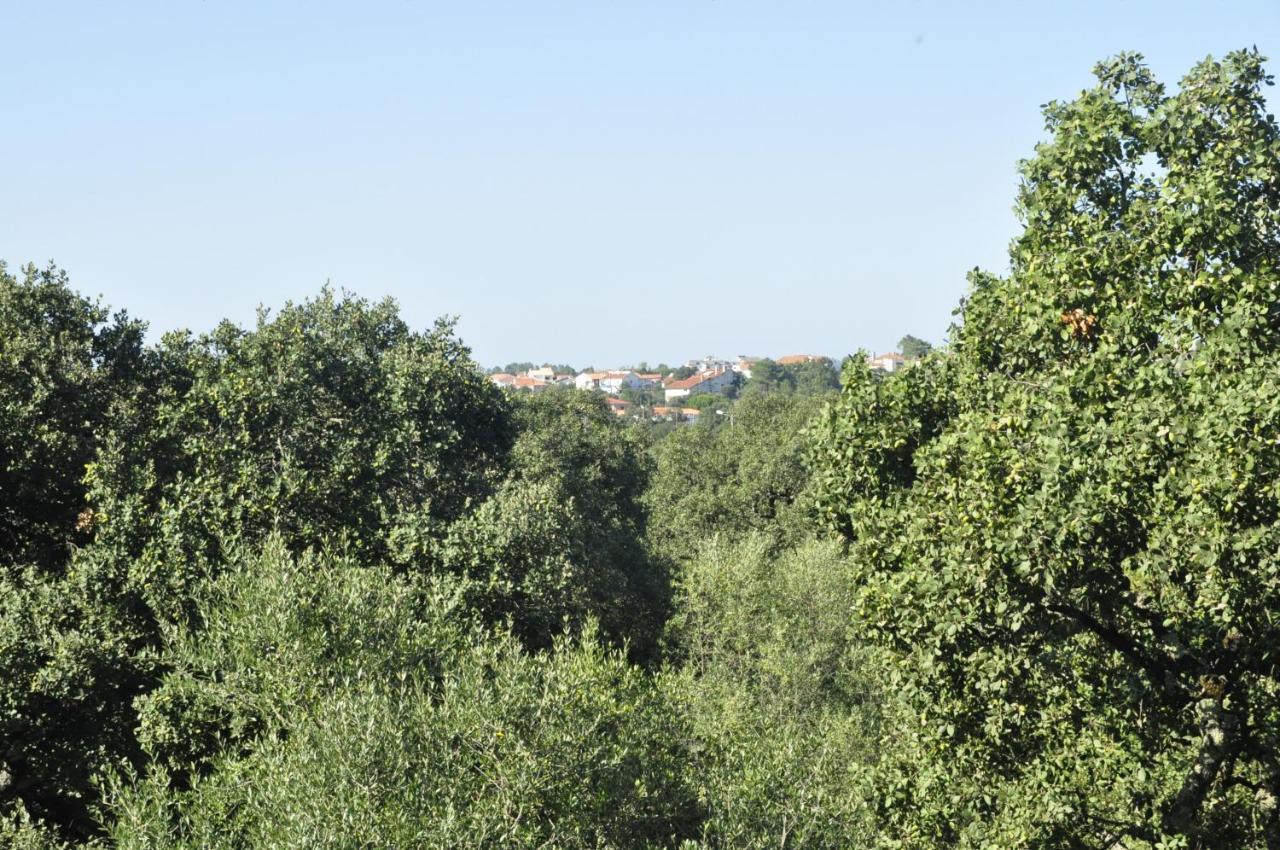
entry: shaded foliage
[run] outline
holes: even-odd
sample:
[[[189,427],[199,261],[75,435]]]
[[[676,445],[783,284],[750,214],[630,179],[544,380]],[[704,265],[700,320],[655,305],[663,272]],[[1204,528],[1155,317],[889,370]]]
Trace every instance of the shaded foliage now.
[[[26,564],[56,572],[64,566],[72,545],[83,541],[91,525],[82,478],[97,449],[113,404],[120,396],[128,394],[143,360],[142,342],[143,326],[120,312],[108,320],[108,310],[70,290],[64,273],[52,266],[42,269],[27,265],[16,278],[0,262],[0,570]]]
[[[837,371],[831,360],[825,358],[783,365],[766,358],[752,365],[751,376],[744,384],[741,393],[744,397],[779,394],[786,395],[819,396],[840,389]]]
[[[932,344],[924,340],[908,334],[902,337],[898,343],[899,352],[908,360],[916,360],[926,356],[932,352],[933,348]]]
[[[598,619],[605,635],[616,641],[629,639],[634,659],[652,659],[669,604],[669,579],[661,563],[650,558],[644,544],[648,513],[641,500],[651,473],[637,432],[622,427],[599,395],[566,388],[518,398],[513,420],[519,435],[510,454],[508,476],[494,496],[464,520],[454,525],[439,551],[439,559],[453,572],[484,579],[475,590],[484,598],[477,603],[494,621],[509,617],[530,646],[547,646],[566,624],[581,624],[589,613]]]
[[[444,527],[491,489],[499,462],[513,438],[501,393],[478,372],[448,323],[441,322],[428,334],[413,333],[399,318],[392,302],[374,304],[325,292],[317,299],[260,316],[257,328],[249,332],[226,323],[204,338],[172,333],[157,348],[158,369],[148,398],[114,424],[90,476],[98,542],[134,557],[136,579],[157,611],[180,606],[183,588],[195,572],[218,560],[224,545],[277,533],[296,552],[334,539],[368,560],[396,560],[411,568],[418,550],[402,541],[442,535]]]

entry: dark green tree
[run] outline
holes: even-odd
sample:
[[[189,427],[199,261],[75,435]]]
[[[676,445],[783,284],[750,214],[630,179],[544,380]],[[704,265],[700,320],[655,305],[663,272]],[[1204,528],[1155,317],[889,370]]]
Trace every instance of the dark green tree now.
[[[832,361],[826,358],[802,362],[785,367],[790,376],[795,394],[805,396],[821,396],[840,389],[839,375]]]
[[[112,604],[126,566],[75,549],[90,542],[97,518],[89,508],[84,477],[113,414],[136,391],[146,366],[141,325],[120,313],[109,320],[107,310],[70,289],[66,274],[52,266],[42,269],[27,265],[16,278],[0,263],[0,823],[12,815],[57,823],[70,835],[86,835],[90,829],[91,776],[107,759],[133,752],[130,701],[152,680],[154,664],[135,655],[147,636],[147,618]]]
[[[143,358],[143,325],[120,313],[108,320],[108,310],[70,290],[66,273],[52,266],[42,269],[27,265],[16,278],[0,262],[0,571],[24,564],[51,571],[62,570],[73,544],[86,541],[94,520],[86,510],[85,468],[93,459],[112,406],[133,390]]]
[[[933,349],[932,344],[922,339],[910,335],[906,335],[898,341],[899,352],[908,360],[917,360],[922,358],[929,354]]]
[[[507,463],[507,476],[492,498],[480,504],[475,512],[453,525],[434,555],[447,570],[474,579],[475,606],[491,621],[512,620],[517,633],[531,646],[546,647],[568,624],[581,625],[589,615],[598,619],[606,637],[629,642],[634,659],[652,660],[669,605],[669,579],[660,562],[650,558],[644,546],[648,514],[641,500],[649,481],[650,470],[639,434],[620,424],[599,395],[566,388],[517,398],[513,420],[518,435]]]
[[[777,394],[790,394],[794,392],[795,386],[794,377],[787,369],[771,359],[765,358],[752,365],[751,370],[751,377],[746,382],[742,390],[743,397],[772,395]]]
[[[690,558],[706,540],[718,535],[734,538],[754,529],[780,543],[798,540],[807,530],[807,502],[803,497],[810,478],[803,464],[804,441],[801,432],[826,399],[775,395],[743,397],[722,417],[706,414],[708,420],[676,430],[655,445],[656,471],[645,497],[652,512],[650,520],[652,547],[676,559]],[[726,424],[731,412],[732,426]]]
[[[846,368],[843,395],[823,419],[813,456],[821,512],[850,547],[856,629],[885,653],[889,689],[902,700],[886,719],[884,756],[872,778],[883,846],[946,847],[1280,847],[1280,619],[1280,213],[1280,132],[1261,95],[1269,79],[1255,51],[1197,64],[1174,94],[1167,94],[1137,57],[1127,54],[1097,66],[1098,84],[1074,100],[1045,108],[1050,137],[1023,166],[1018,208],[1026,228],[1013,245],[1008,278],[975,272],[947,353],[880,381],[857,364]]]
[[[171,333],[158,346],[155,385],[145,401],[115,422],[89,475],[98,542],[136,560],[131,570],[136,584],[157,614],[178,615],[185,586],[216,565],[225,545],[277,534],[295,551],[336,542],[371,562],[392,560],[408,568],[427,568],[420,558],[427,540],[443,537],[444,528],[494,487],[513,436],[503,395],[478,371],[447,321],[425,334],[408,329],[391,301],[375,304],[325,291],[319,298],[260,316],[257,328],[247,331],[226,322],[205,338]]]

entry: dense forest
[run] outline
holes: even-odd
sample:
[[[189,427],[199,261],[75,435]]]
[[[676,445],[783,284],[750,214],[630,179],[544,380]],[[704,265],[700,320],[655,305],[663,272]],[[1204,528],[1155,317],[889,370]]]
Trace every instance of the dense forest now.
[[[1096,87],[1045,108],[1047,138],[1022,165],[1017,209],[1023,223],[1004,275],[973,271],[947,343],[887,376],[849,357],[835,391],[744,391],[727,418],[660,430],[617,420],[598,395],[567,389],[526,396],[496,389],[447,321],[415,331],[386,303],[330,291],[259,315],[255,326],[148,337],[144,324],[80,294],[58,267],[0,267],[0,845],[17,847],[1008,848],[1280,848],[1280,127],[1266,111],[1262,58],[1246,50],[1199,64],[1169,93],[1132,54],[1099,64]]]

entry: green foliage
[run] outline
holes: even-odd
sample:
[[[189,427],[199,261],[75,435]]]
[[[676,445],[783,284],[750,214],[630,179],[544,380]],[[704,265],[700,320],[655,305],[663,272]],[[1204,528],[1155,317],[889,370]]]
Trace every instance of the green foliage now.
[[[899,352],[908,360],[917,360],[926,356],[933,351],[933,345],[922,339],[909,335],[905,335],[899,340],[898,344]]]
[[[72,845],[63,841],[45,825],[32,819],[24,810],[19,809],[10,816],[0,815],[0,845],[11,850],[69,850],[74,846],[86,848],[99,846],[95,844]]]
[[[682,403],[686,407],[694,408],[700,411],[706,412],[709,410],[713,410],[718,407],[725,407],[728,403],[723,395],[708,393],[699,393],[701,394],[692,395],[684,399]]]
[[[390,303],[375,304],[329,294],[260,319],[252,332],[225,323],[207,337],[168,334],[155,349],[141,350],[138,328],[122,320],[102,330],[103,312],[69,291],[63,276],[31,277],[24,285],[5,278],[12,398],[0,423],[12,433],[37,433],[57,458],[30,453],[8,470],[23,476],[13,490],[14,540],[45,542],[13,548],[33,566],[13,565],[0,578],[0,813],[46,820],[66,836],[82,838],[93,832],[94,777],[109,765],[158,769],[176,789],[213,770],[219,754],[253,739],[268,713],[243,701],[225,681],[178,672],[159,680],[174,663],[173,628],[210,628],[196,602],[201,590],[225,568],[228,555],[271,539],[293,553],[323,549],[346,553],[371,568],[464,579],[456,618],[508,623],[529,647],[550,648],[554,636],[598,618],[608,639],[629,645],[634,658],[652,659],[668,603],[667,574],[652,567],[643,546],[645,514],[638,498],[648,478],[642,448],[599,402],[576,393],[511,403],[483,378],[446,322],[424,335],[408,330]],[[67,410],[40,407],[41,394],[66,401]],[[83,546],[67,566],[64,562],[73,532]],[[34,378],[55,389],[24,394]]]
[[[775,361],[765,358],[753,364],[751,368],[751,376],[746,382],[742,391],[742,397],[761,396],[775,394],[789,394],[795,389],[787,370]]]
[[[870,822],[862,779],[874,757],[879,697],[871,683],[867,654],[852,641],[847,616],[854,591],[836,545],[816,543],[776,557],[769,539],[751,534],[742,543],[706,546],[684,569],[670,634],[673,652],[684,661],[678,673],[669,674],[663,684],[686,709],[698,744],[692,765],[707,812],[702,839],[709,848],[842,848],[864,844]]]
[[[644,448],[636,432],[621,425],[598,394],[568,389],[517,397],[513,423],[519,435],[507,459],[508,475],[494,494],[451,528],[429,556],[446,570],[473,580],[468,592],[473,606],[492,622],[508,621],[529,647],[546,648],[567,626],[578,627],[590,616],[597,618],[605,635],[616,642],[628,641],[634,659],[652,659],[669,604],[669,579],[661,563],[650,558],[643,544],[648,513],[640,500],[650,477]]]
[[[661,387],[646,387],[640,388],[623,386],[618,396],[629,402],[647,407],[660,406],[665,404],[665,396]]]
[[[324,558],[295,559],[277,545],[218,579],[201,599],[201,620],[210,625],[199,632],[181,630],[173,636],[177,668],[171,677],[185,693],[196,683],[217,693],[216,701],[258,718],[261,730],[247,742],[228,724],[223,749],[210,752],[215,770],[176,788],[170,771],[154,769],[134,785],[117,778],[112,799],[112,840],[121,848],[238,846],[261,847],[434,846],[449,847],[638,847],[671,845],[695,828],[699,811],[683,777],[685,729],[646,675],[596,644],[589,630],[581,643],[560,642],[552,654],[528,655],[515,641],[469,631],[460,601],[466,589],[455,582],[407,577]],[[146,700],[143,717],[187,718],[194,738],[210,741],[207,712],[181,713],[159,705],[169,683]]]
[[[817,430],[814,479],[824,517],[848,542],[856,592],[852,608],[860,633],[892,655],[888,686],[903,698],[885,718],[885,752],[873,777],[883,847],[1262,847],[1280,842],[1280,678],[1277,673],[1280,548],[1280,273],[1280,129],[1266,112],[1260,88],[1269,81],[1255,52],[1200,63],[1169,96],[1134,55],[1099,65],[1097,87],[1045,109],[1051,137],[1024,166],[1018,209],[1027,226],[1013,246],[1009,278],[976,273],[949,351],[880,381],[855,364],[846,368],[844,392]]]
[[[791,377],[795,394],[802,396],[820,396],[838,390],[840,385],[838,374],[832,362],[826,358],[819,360],[807,361],[785,366]]]
[[[51,266],[41,270],[27,265],[16,279],[0,261],[0,571],[20,565],[33,565],[52,572],[63,568],[73,543],[85,541],[93,518],[86,513],[85,488],[81,480],[87,463],[91,463],[112,403],[129,390],[141,361],[143,326],[119,312],[109,323],[107,310],[69,290],[65,273]]]
[[[263,313],[252,332],[225,323],[207,337],[167,336],[156,354],[161,363],[148,402],[117,422],[91,475],[94,508],[101,517],[98,540],[137,557],[135,576],[155,609],[169,614],[202,564],[216,563],[224,543],[258,540],[274,531],[296,551],[337,539],[367,560],[391,559],[393,542],[410,531],[415,538],[439,536],[443,525],[463,515],[470,500],[489,491],[497,463],[511,441],[501,394],[478,371],[446,321],[425,335],[408,330],[391,302],[374,304],[325,292],[317,300],[287,306],[272,318]]]
[[[839,377],[831,360],[823,359],[783,365],[768,359],[760,360],[752,366],[750,379],[746,381],[741,392],[743,396],[785,395],[820,396],[839,389]]]
[[[151,636],[150,621],[142,611],[121,601],[124,569],[98,551],[84,549],[61,576],[54,577],[32,568],[0,578],[0,813],[25,813],[59,827],[69,836],[83,837],[91,831],[90,807],[95,794],[92,782],[95,772],[119,759],[138,759],[141,755],[134,739],[132,699],[153,685],[159,673],[158,660],[145,651]]]
[[[716,427],[710,422],[680,428],[655,445],[656,471],[645,498],[651,510],[652,546],[676,559],[691,556],[706,539],[719,535],[731,537],[750,530],[762,531],[780,542],[798,540],[808,528],[807,506],[802,496],[810,479],[803,463],[804,444],[801,433],[822,402],[816,398],[771,396],[743,398],[733,406],[731,423]]]

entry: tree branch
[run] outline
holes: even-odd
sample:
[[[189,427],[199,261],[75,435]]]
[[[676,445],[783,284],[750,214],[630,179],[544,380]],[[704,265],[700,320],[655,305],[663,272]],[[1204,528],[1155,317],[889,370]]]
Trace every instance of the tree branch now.
[[[1079,608],[1062,601],[1046,599],[1045,606],[1048,610],[1066,617],[1100,638],[1103,642],[1126,657],[1143,671],[1155,687],[1180,698],[1190,698],[1187,689],[1178,681],[1175,660],[1155,657],[1144,651],[1134,639]]]
[[[1205,699],[1198,703],[1202,742],[1194,764],[1183,782],[1182,786],[1162,818],[1162,828],[1169,833],[1185,835],[1193,829],[1208,792],[1224,764],[1233,758],[1245,742],[1239,731],[1237,719],[1223,708],[1219,700]]]

